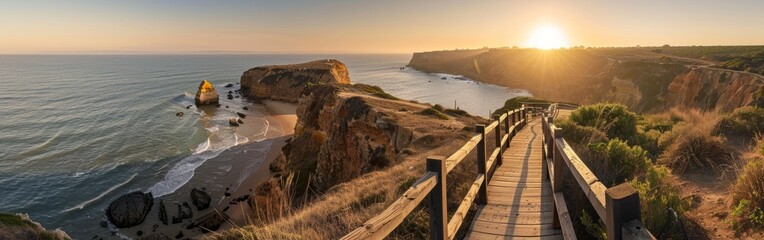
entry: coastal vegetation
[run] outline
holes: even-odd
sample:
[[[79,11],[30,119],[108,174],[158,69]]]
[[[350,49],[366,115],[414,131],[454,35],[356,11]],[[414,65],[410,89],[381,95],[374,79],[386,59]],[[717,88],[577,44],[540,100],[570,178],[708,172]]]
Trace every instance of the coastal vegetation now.
[[[67,234],[62,231],[57,229],[52,231],[47,230],[37,223],[29,219],[28,215],[22,214],[14,214],[0,213],[0,239],[31,239],[54,240],[60,240],[71,239]]]
[[[558,120],[555,124],[563,129],[565,138],[597,177],[608,187],[627,182],[636,188],[640,195],[643,223],[654,235],[679,237],[681,231],[672,214],[674,212],[685,221],[690,221],[685,230],[691,236],[702,237],[706,228],[683,214],[700,208],[694,193],[684,191],[676,185],[680,178],[690,182],[683,184],[706,184],[691,182],[697,177],[725,183],[732,176],[734,183],[729,185],[731,202],[723,215],[730,214],[727,227],[734,230],[736,234],[742,234],[762,225],[764,217],[761,206],[764,174],[761,157],[764,152],[764,145],[759,137],[756,146],[746,153],[740,153],[752,137],[761,132],[757,127],[761,117],[761,110],[755,107],[741,107],[730,113],[722,114],[694,109],[672,109],[662,113],[640,114],[629,111],[624,105],[602,103],[578,108],[570,113],[567,119]],[[588,204],[585,195],[573,185],[565,189],[570,203],[569,208],[579,212],[578,219],[574,219],[578,232],[588,232],[587,237],[604,238],[604,227]],[[727,137],[744,140],[731,143]]]

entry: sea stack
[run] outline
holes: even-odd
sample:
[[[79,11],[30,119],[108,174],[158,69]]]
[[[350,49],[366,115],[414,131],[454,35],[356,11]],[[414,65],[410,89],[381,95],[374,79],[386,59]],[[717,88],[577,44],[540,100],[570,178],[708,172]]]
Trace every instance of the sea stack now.
[[[242,94],[259,99],[266,99],[290,102],[296,103],[302,93],[308,86],[316,84],[351,84],[347,68],[344,63],[334,59],[326,59],[297,64],[263,66],[252,68],[243,73],[241,77],[241,82]]]
[[[218,104],[219,100],[219,96],[211,83],[204,79],[199,86],[198,90],[195,97],[195,103],[197,106],[211,104]]]

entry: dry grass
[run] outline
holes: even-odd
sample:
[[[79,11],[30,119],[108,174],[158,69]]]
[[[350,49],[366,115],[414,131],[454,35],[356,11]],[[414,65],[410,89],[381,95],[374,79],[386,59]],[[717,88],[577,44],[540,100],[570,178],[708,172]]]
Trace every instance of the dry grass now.
[[[730,190],[733,198],[733,204],[732,215],[736,217],[733,223],[733,227],[738,231],[744,231],[752,228],[761,229],[764,227],[764,138],[759,136],[755,147],[747,154],[748,162],[742,169],[741,173]]]
[[[658,161],[671,169],[676,173],[682,173],[690,169],[709,169],[718,174],[724,173],[727,170],[736,162],[737,156],[736,152],[728,146],[725,138],[721,136],[717,136],[713,135],[719,124],[720,116],[717,112],[705,112],[698,110],[681,110],[673,109],[663,116],[669,118],[675,122],[679,122],[669,131],[664,133],[660,138],[658,144],[665,150],[660,156]]]
[[[211,237],[218,239],[295,239],[299,238],[324,239],[337,239],[363,223],[383,210],[398,197],[398,185],[406,180],[423,174],[422,164],[414,164],[418,161],[407,161],[390,168],[385,171],[380,171],[367,174],[354,180],[334,187],[301,209],[293,209],[284,217],[267,224],[257,224],[229,230],[222,234],[217,234]]]

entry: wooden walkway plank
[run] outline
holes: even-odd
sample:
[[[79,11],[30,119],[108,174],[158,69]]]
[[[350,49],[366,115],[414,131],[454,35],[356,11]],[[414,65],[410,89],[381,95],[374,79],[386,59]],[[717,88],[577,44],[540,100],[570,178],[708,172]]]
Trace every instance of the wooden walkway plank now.
[[[539,121],[532,121],[511,140],[510,148],[502,154],[503,164],[496,169],[487,187],[488,201],[486,205],[480,206],[464,239],[564,239],[562,230],[553,226],[555,205],[550,181],[542,176],[547,175],[547,170],[543,168],[541,150],[541,128]]]

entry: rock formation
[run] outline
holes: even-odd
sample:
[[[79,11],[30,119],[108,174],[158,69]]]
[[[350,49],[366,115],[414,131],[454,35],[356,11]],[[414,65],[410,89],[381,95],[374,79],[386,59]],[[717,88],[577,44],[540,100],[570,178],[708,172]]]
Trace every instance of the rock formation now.
[[[218,104],[219,100],[219,96],[212,84],[207,81],[208,80],[203,80],[200,84],[197,91],[195,98],[195,103],[197,106],[209,104]]]
[[[135,226],[143,222],[146,216],[150,210],[153,204],[153,198],[152,193],[133,192],[124,195],[111,202],[106,211],[107,219],[118,228],[123,228]]]
[[[715,109],[724,112],[729,112],[741,106],[751,105],[755,104],[755,94],[757,90],[761,89],[764,79],[754,74],[736,71],[729,71],[705,68],[694,68],[689,71],[679,75],[672,81],[663,97],[667,105],[674,106],[685,106],[706,109]]]
[[[166,211],[166,208],[163,202],[163,200],[160,200],[160,204],[158,214],[159,220],[165,225],[169,224],[168,223],[168,215]]]
[[[313,169],[300,169],[301,166],[315,166],[315,187],[322,190],[356,177],[368,172],[386,167],[396,162],[396,154],[407,146],[412,140],[412,130],[400,127],[396,120],[376,110],[362,97],[344,93],[353,91],[357,87],[336,85],[315,85],[305,90],[299,101],[296,113],[298,117],[293,138],[284,149],[284,161],[277,162],[278,168],[286,168],[292,171],[313,171]]]
[[[238,119],[236,118],[229,118],[229,125],[232,126],[239,126]]]
[[[241,77],[241,83],[242,93],[251,97],[283,101],[292,102],[297,102],[302,93],[308,85],[323,83],[338,83],[349,84],[350,81],[347,68],[343,63],[337,60],[330,59],[328,60],[318,60],[305,63],[288,65],[277,65],[256,67],[245,71]]]
[[[191,197],[193,205],[196,206],[197,210],[202,210],[208,208],[210,204],[211,199],[209,195],[205,192],[201,190],[195,188],[191,190]]]

